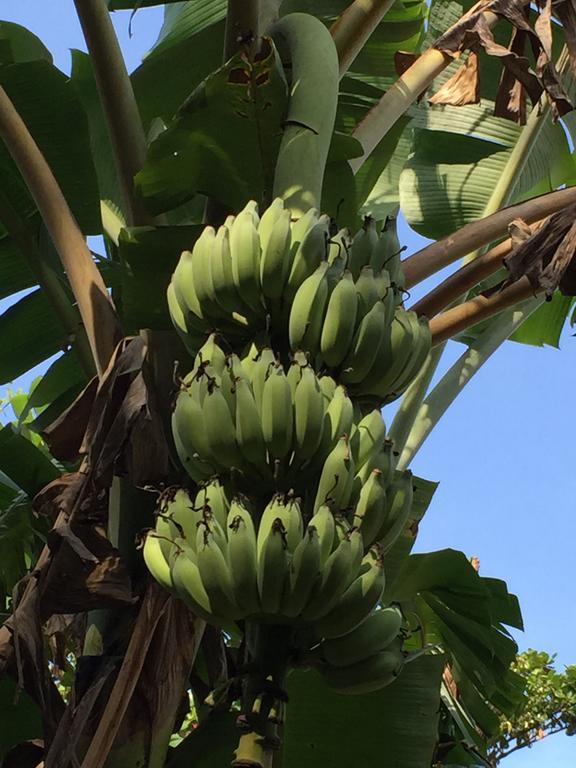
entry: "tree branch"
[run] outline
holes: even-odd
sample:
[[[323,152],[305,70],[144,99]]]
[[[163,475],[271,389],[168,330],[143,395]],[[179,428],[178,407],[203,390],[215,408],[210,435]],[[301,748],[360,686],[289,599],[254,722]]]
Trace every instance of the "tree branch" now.
[[[481,321],[489,318],[503,310],[512,307],[518,303],[535,295],[534,289],[527,277],[523,277],[504,289],[487,297],[480,295],[437,316],[430,323],[433,347],[449,339],[457,334]]]
[[[0,188],[0,220],[18,248],[24,260],[40,285],[72,344],[73,344],[82,368],[89,379],[93,377],[95,372],[94,362],[86,333],[77,310],[73,305],[57,273],[47,262],[40,250],[26,223],[19,215]]]
[[[576,202],[576,186],[564,189],[542,195],[502,209],[496,213],[465,225],[454,233],[422,249],[403,261],[402,265],[406,279],[406,288],[411,287],[474,250],[490,243],[507,233],[507,228],[514,219],[521,219],[528,224],[532,224]]]
[[[340,78],[346,73],[362,48],[384,16],[393,5],[396,0],[355,0],[342,13],[330,27],[330,32],[334,40],[339,58]]]
[[[410,308],[419,315],[432,318],[484,279],[497,271],[502,265],[504,257],[508,255],[512,249],[512,239],[507,239],[487,252],[478,256],[472,261],[466,264],[432,290]]]
[[[129,226],[149,224],[153,221],[135,194],[133,179],[136,174],[143,167],[146,155],[146,140],[130,80],[105,0],[74,0],[77,12],[92,61],[97,85],[111,140],[125,209],[126,220]]]
[[[34,199],[67,274],[85,327],[98,374],[103,374],[121,334],[120,323],[110,296],[80,230],[56,181],[45,159],[5,91],[0,86],[0,135],[24,179]]]

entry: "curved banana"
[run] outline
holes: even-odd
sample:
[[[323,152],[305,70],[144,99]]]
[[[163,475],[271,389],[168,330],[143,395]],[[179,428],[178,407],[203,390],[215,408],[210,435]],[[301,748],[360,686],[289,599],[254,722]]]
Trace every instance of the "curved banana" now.
[[[357,471],[373,456],[380,451],[384,444],[386,437],[386,427],[380,409],[374,409],[364,416],[358,424],[357,427],[359,435],[358,452],[356,462]]]
[[[378,356],[385,336],[386,328],[385,322],[386,318],[386,311],[383,303],[379,300],[361,321],[355,333],[349,353],[342,363],[341,381],[345,384],[356,384],[361,385],[364,392],[364,386],[363,382]]]
[[[324,463],[320,477],[314,505],[314,512],[318,511],[320,507],[326,504],[336,511],[346,508],[350,498],[354,473],[354,462],[349,447],[348,437],[345,435],[338,440],[336,445],[328,455]]]
[[[241,619],[244,614],[241,608],[236,604],[232,579],[230,568],[225,555],[215,538],[212,525],[207,523],[198,527],[196,550],[196,557],[202,583],[209,599],[212,610],[217,615],[229,620]]]
[[[316,527],[310,523],[307,527],[303,537],[296,547],[290,565],[289,587],[286,591],[280,610],[281,614],[289,618],[300,618],[312,592],[317,582],[321,577],[321,570],[322,556],[320,539]]]
[[[348,268],[352,273],[355,280],[358,278],[363,267],[370,265],[374,250],[378,242],[378,237],[375,220],[370,216],[365,216],[362,228],[354,237],[349,251],[348,262]]]
[[[258,556],[258,587],[260,598],[260,605],[262,613],[269,615],[279,615],[282,599],[287,581],[289,577],[289,568],[288,549],[285,530],[281,520],[277,517],[265,531],[265,537]]]
[[[406,470],[397,476],[390,486],[388,492],[388,507],[389,511],[384,525],[378,533],[378,542],[384,553],[390,549],[404,529],[409,518],[413,499],[413,477],[410,470]]]
[[[303,620],[310,622],[316,620],[329,613],[338,602],[346,589],[357,575],[357,570],[354,566],[354,551],[349,538],[343,537],[337,547],[329,556],[322,569],[322,579],[315,589],[302,613]]]
[[[327,684],[337,692],[343,694],[355,695],[368,693],[379,690],[393,682],[400,673],[404,664],[404,657],[401,650],[392,649],[381,651],[370,657],[351,665],[344,667],[335,667],[328,665],[320,670]]]
[[[340,637],[324,641],[320,647],[320,651],[325,661],[329,664],[336,667],[345,667],[361,661],[387,648],[399,635],[403,619],[401,610],[393,605],[374,612],[352,631]]]
[[[308,527],[313,527],[317,531],[320,548],[320,558],[321,566],[323,567],[331,553],[336,543],[336,527],[333,513],[328,506],[322,504],[308,523]]]
[[[379,294],[379,288],[374,276],[373,270],[369,265],[361,269],[360,274],[355,283],[355,288],[358,299],[358,320],[364,317],[381,298]]]
[[[301,369],[301,377],[294,393],[294,408],[295,444],[294,448],[297,460],[304,461],[313,456],[319,447],[323,436],[325,415],[324,398],[317,379],[312,368],[308,366]]]
[[[252,389],[247,380],[236,380],[236,439],[240,452],[246,461],[260,468],[264,468],[266,464],[266,446],[263,437],[259,410]]]
[[[196,494],[194,501],[193,509],[195,513],[200,514],[207,508],[214,519],[215,518],[221,527],[225,528],[227,521],[230,504],[228,493],[219,478],[215,478],[207,483],[203,484]],[[187,529],[185,532],[185,537],[188,541],[190,539]],[[195,532],[197,527],[198,518],[194,523]]]
[[[165,589],[169,591],[174,591],[174,586],[168,562],[162,547],[162,539],[157,535],[155,531],[149,531],[146,535],[143,548],[143,554],[144,560],[148,569],[156,581]]]
[[[293,411],[290,387],[281,365],[277,364],[271,369],[263,387],[261,413],[262,432],[267,449],[272,457],[280,459],[285,457],[292,449],[293,435]]]
[[[291,264],[290,254],[292,246],[291,219],[290,209],[285,209],[282,199],[276,199],[264,213],[259,223],[259,232],[261,248],[260,277],[263,295],[270,299],[281,299]],[[272,226],[270,226],[273,215],[275,217]]]
[[[226,468],[235,467],[239,469],[242,465],[242,460],[235,437],[235,424],[232,418],[226,399],[223,394],[221,388],[213,387],[207,394],[203,403],[203,418],[206,429],[206,437],[211,456],[217,457],[218,464]]]
[[[252,355],[252,365],[249,374],[255,401],[260,413],[262,413],[262,401],[265,382],[268,377],[270,372],[276,363],[276,358],[272,349],[267,346],[258,351],[255,359]]]
[[[325,307],[328,296],[328,287],[326,275],[329,266],[327,261],[323,261],[313,273],[304,280],[297,290],[291,307],[289,319],[289,335],[290,345],[293,350],[301,349],[309,352],[314,356],[319,348]]]
[[[361,489],[359,499],[354,512],[353,525],[361,532],[365,546],[369,548],[378,537],[388,517],[388,511],[386,491],[380,470],[374,468],[368,480]]]
[[[338,367],[348,353],[354,337],[356,325],[358,306],[358,298],[351,272],[346,271],[331,293],[328,303],[321,332],[320,347],[322,358],[328,367]]]
[[[203,584],[194,551],[187,544],[184,540],[176,540],[173,555],[171,559],[171,574],[177,594],[191,609],[199,617],[211,622],[218,618],[214,614],[210,601]]]
[[[328,250],[328,243],[330,236],[330,217],[324,214],[307,230],[294,254],[290,271],[285,288],[285,299],[290,304],[294,298],[298,289],[309,276],[313,274],[323,261],[327,262]],[[295,242],[294,231],[293,227],[292,241]],[[307,216],[309,212],[302,218]]]
[[[231,504],[227,522],[228,543],[227,556],[230,570],[235,601],[247,616],[257,614],[260,608],[257,581],[257,565],[256,534],[251,514],[238,499],[233,499]]]
[[[381,598],[385,587],[385,577],[383,560],[379,551],[373,548],[367,553],[362,562],[361,572],[344,593],[339,602],[328,614],[315,623],[314,628],[319,637],[328,638],[338,637],[351,631],[357,626],[369,615]]]
[[[288,551],[293,552],[302,538],[303,521],[299,503],[294,498],[288,498],[281,494],[275,494],[264,510],[258,526],[257,543],[257,553],[260,558],[267,537],[275,520],[279,520],[282,525]]]
[[[409,317],[409,313],[399,307],[395,313],[393,321],[386,334],[386,339],[381,352],[362,382],[362,389],[364,393],[377,396],[381,399],[385,399],[393,390],[396,381],[410,360],[413,346],[415,328]]]
[[[261,300],[260,271],[260,242],[255,222],[254,209],[249,207],[250,203],[236,217],[230,228],[230,244],[233,278],[238,293],[242,299],[256,315],[263,316],[264,312]]]

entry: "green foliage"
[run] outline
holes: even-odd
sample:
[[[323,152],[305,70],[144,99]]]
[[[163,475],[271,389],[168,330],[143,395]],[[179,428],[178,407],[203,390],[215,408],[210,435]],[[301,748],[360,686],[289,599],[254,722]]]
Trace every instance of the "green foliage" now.
[[[554,658],[545,652],[530,649],[518,655],[511,669],[524,679],[526,687],[526,697],[524,705],[511,717],[501,717],[499,725],[500,733],[491,746],[489,755],[495,765],[514,751],[531,745],[554,733],[564,731],[570,736],[576,732],[576,665],[569,665],[561,673],[555,669]]]

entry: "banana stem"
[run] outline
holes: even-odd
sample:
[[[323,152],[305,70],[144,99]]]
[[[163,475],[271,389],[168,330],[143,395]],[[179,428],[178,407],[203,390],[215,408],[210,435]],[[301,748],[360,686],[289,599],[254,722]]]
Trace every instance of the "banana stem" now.
[[[335,43],[339,60],[339,72],[341,77],[347,72],[358,54],[377,26],[396,0],[354,0],[341,14],[331,26],[330,31]]]
[[[130,226],[150,224],[152,219],[136,196],[133,182],[135,174],[143,167],[146,155],[146,141],[139,113],[131,83],[105,0],[74,0],[77,13],[93,64],[96,81],[112,144],[125,209],[126,221]]]
[[[465,225],[454,233],[422,249],[403,261],[402,265],[406,280],[406,288],[410,288],[430,276],[476,249],[488,244],[506,234],[509,224],[516,219],[521,219],[528,224],[532,224],[576,202],[576,186],[545,194],[505,208],[491,215]]]
[[[425,51],[401,76],[385,93],[380,100],[365,116],[355,129],[352,135],[363,145],[363,156],[350,160],[350,166],[355,174],[375,148],[414,102],[432,83],[435,79],[455,58],[433,47]],[[488,27],[494,26],[499,19],[497,15],[486,9],[483,14]],[[455,23],[459,26],[465,18],[478,11],[478,4],[476,4]]]
[[[260,5],[259,0],[228,0],[225,30],[224,57],[224,62],[228,61],[239,49],[247,48],[252,56],[258,51]]]
[[[335,120],[338,97],[338,56],[332,37],[320,20],[308,14],[294,13],[281,18],[271,29],[271,35],[282,56],[290,60],[291,66],[290,104],[275,170],[273,196],[284,198],[287,207],[292,210],[294,218],[298,218],[310,208],[320,208],[324,173]]]
[[[508,255],[512,249],[512,242],[509,238],[491,249],[487,252],[478,256],[473,260],[467,263],[409,308],[420,316],[432,318],[484,279],[495,273],[502,266],[504,257]]]
[[[442,343],[457,334],[481,321],[489,318],[503,310],[513,306],[535,294],[534,289],[527,277],[523,277],[506,288],[487,297],[480,295],[441,314],[432,319],[430,326],[433,347]]]
[[[95,375],[94,362],[87,337],[77,310],[73,305],[59,276],[56,272],[47,262],[25,223],[3,192],[0,189],[0,218],[5,228],[16,244],[22,256],[44,292],[74,348],[83,370],[89,379]]]
[[[103,375],[117,343],[122,334],[118,317],[111,298],[78,226],[55,178],[45,159],[5,91],[0,87],[0,136],[21,173],[28,188],[35,201],[70,282],[89,341],[93,359],[99,376]]]
[[[446,411],[463,389],[489,358],[544,301],[543,295],[529,300],[505,312],[480,335],[461,356],[440,381],[423,402],[400,456],[397,468],[402,471],[407,468],[430,433],[440,420]]]

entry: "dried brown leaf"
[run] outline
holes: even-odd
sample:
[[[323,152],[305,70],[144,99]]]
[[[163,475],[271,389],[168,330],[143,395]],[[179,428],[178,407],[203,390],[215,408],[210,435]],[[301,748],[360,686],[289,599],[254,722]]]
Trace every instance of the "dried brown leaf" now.
[[[77,460],[80,453],[86,427],[91,413],[98,388],[98,378],[93,378],[70,406],[51,424],[43,430],[42,435],[49,447],[52,455],[60,461],[73,462]]]
[[[456,106],[461,106],[472,103],[478,103],[480,99],[479,66],[478,55],[475,51],[470,51],[468,58],[442,86],[438,92],[428,99],[429,103],[434,104],[446,104]]]
[[[530,237],[521,242],[504,261],[510,273],[510,278],[504,282],[502,288],[526,275],[535,291],[543,291],[550,297],[558,287],[567,295],[576,295],[574,256],[576,248],[576,205],[572,205],[548,218],[542,226]]]

